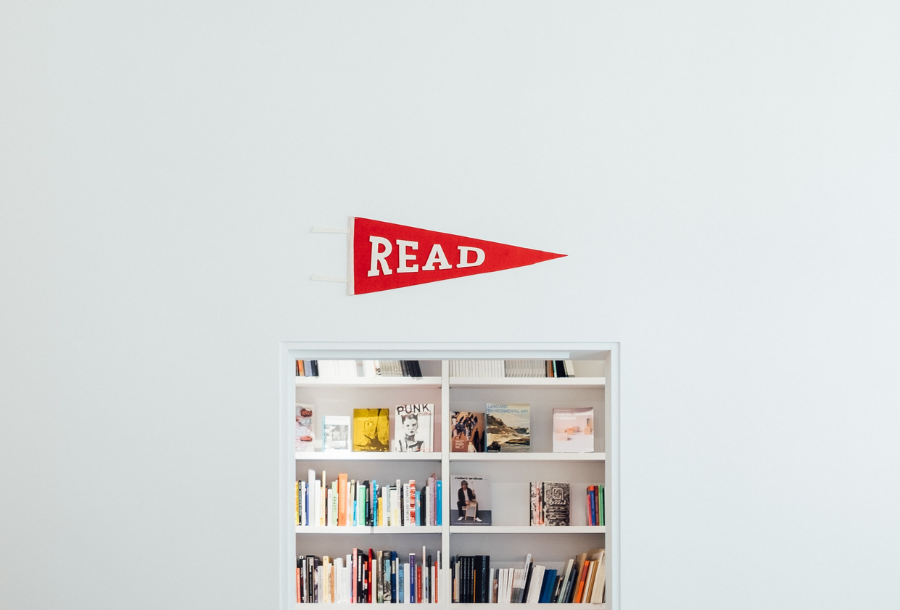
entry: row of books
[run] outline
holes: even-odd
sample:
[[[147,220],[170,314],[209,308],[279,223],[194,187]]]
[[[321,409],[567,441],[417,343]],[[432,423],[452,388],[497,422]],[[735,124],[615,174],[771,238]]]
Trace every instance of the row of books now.
[[[569,559],[563,570],[549,569],[541,565],[535,565],[529,553],[522,568],[491,568],[489,555],[461,556],[451,558],[452,598],[453,603],[602,603],[605,592],[605,549],[595,549]]]
[[[393,485],[379,485],[376,480],[349,480],[347,473],[341,473],[328,485],[324,470],[321,479],[316,479],[316,471],[309,469],[308,480],[295,480],[295,526],[419,526],[442,525],[440,506],[443,500],[441,480],[437,480],[433,473],[421,487],[413,479],[403,484],[398,478]]]
[[[592,485],[587,488],[586,501],[587,499],[587,525],[592,526],[605,526],[605,490],[603,485]]]
[[[393,407],[393,436],[391,432],[391,409],[353,409],[352,423],[350,416],[325,416],[321,418],[322,450],[327,451],[394,452],[433,452],[435,404],[406,404]],[[295,450],[299,452],[315,451],[314,405],[297,403],[296,408]]]
[[[301,377],[342,378],[369,377],[422,377],[419,361],[395,360],[364,360],[360,361],[348,360],[297,360],[295,364],[295,375]]]
[[[575,377],[573,360],[451,360],[449,364],[449,373],[451,377],[488,378],[513,377],[521,378],[562,377]]]
[[[421,558],[410,552],[405,558],[393,550],[375,551],[354,548],[350,554],[340,557],[301,555],[297,557],[296,580],[297,603],[353,603],[404,604],[439,603],[443,598],[440,586],[443,570],[439,568],[441,561],[441,552],[437,550],[437,562],[423,546]]]

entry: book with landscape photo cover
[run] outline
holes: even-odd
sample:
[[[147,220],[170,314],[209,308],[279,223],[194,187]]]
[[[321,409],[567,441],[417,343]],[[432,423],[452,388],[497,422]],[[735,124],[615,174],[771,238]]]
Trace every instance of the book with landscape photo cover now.
[[[389,418],[389,409],[353,409],[353,451],[364,452],[389,452],[389,437],[390,433]]]
[[[451,452],[484,452],[485,444],[485,414],[466,411],[451,412]]]
[[[530,452],[530,406],[526,404],[486,404],[486,452]]]
[[[391,450],[397,452],[433,452],[433,441],[435,408],[434,404],[407,404],[396,406],[394,410],[394,439],[391,446]]]
[[[580,453],[593,452],[594,422],[593,409],[589,407],[583,408],[553,408],[553,453]]]

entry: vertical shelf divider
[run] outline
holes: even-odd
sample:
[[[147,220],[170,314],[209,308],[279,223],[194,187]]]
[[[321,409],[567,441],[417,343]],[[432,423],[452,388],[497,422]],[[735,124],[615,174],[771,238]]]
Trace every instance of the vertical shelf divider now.
[[[441,537],[442,557],[441,563],[442,573],[439,585],[445,597],[451,594],[449,566],[450,558],[450,526],[449,495],[450,491],[449,480],[449,463],[451,428],[450,429],[449,360],[441,360],[441,416],[442,420],[441,459],[442,501],[439,509],[442,515]],[[440,602],[443,607],[448,601],[439,595]]]

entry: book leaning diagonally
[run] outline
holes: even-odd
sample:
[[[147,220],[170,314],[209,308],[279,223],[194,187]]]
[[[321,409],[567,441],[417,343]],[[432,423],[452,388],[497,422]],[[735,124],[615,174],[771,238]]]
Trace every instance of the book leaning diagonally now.
[[[591,559],[597,561],[596,572],[591,593],[590,603],[597,604],[602,603],[605,585],[605,549],[593,549],[587,554]]]

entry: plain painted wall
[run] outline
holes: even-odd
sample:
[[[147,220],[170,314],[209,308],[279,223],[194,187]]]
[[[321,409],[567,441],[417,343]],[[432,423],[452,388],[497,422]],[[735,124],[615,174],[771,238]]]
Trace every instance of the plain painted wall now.
[[[897,376],[900,365],[900,216],[900,5],[896,2],[474,2],[452,3],[172,2],[86,3],[4,2],[0,8],[0,255],[3,277],[0,406],[0,608],[275,609],[277,601],[278,342],[285,340],[432,341],[621,341],[622,609],[897,608],[900,423]],[[569,254],[533,267],[351,299],[341,285],[309,282],[312,273],[343,274],[344,237],[309,234],[310,226],[342,226],[352,214]]]

